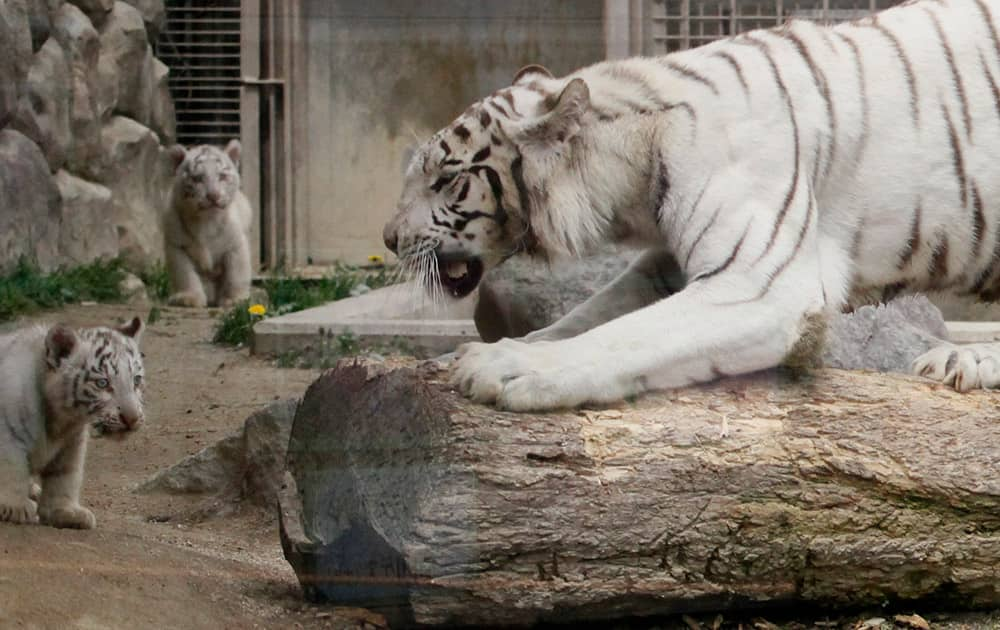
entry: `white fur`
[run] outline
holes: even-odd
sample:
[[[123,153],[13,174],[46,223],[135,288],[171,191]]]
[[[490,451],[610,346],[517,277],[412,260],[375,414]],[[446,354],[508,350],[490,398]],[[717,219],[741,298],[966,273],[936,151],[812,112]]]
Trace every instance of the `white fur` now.
[[[58,527],[89,529],[95,526],[96,520],[92,512],[80,504],[79,498],[83,477],[89,425],[93,423],[113,432],[121,433],[132,430],[142,422],[142,363],[137,343],[143,325],[135,319],[130,326],[114,331],[104,328],[72,331],[64,327],[35,327],[0,336],[0,521],[19,523],[41,522]],[[74,392],[81,393],[84,387],[78,377],[83,374],[108,380],[106,390],[89,386],[89,405],[75,405]],[[67,350],[62,357],[52,352],[58,342]],[[52,341],[57,328],[61,331],[61,342]],[[41,487],[33,483],[33,477],[41,480]]]
[[[535,74],[519,79],[505,100],[493,95],[482,106],[497,116],[519,110],[503,120],[506,135],[523,160],[524,183],[531,201],[529,222],[540,250],[550,255],[580,255],[607,241],[628,242],[679,261],[690,284],[665,300],[637,295],[629,288],[650,259],[641,259],[621,279],[551,327],[522,339],[464,346],[454,369],[455,384],[473,399],[514,410],[543,409],[617,400],[651,389],[675,387],[776,366],[789,353],[815,314],[842,308],[852,294],[904,283],[907,291],[943,288],[966,292],[1000,249],[1000,106],[991,83],[1000,83],[1000,3],[996,0],[923,0],[830,29],[799,21],[774,31],[759,31],[660,59],[641,58],[598,64],[561,79]],[[387,230],[402,243],[429,233],[427,209],[443,203],[425,192],[427,178],[434,179],[437,140],[455,141],[446,128],[413,158],[425,173],[410,172],[400,213]],[[498,244],[482,238],[460,246],[439,230],[440,251],[492,259]],[[589,109],[576,119],[539,93],[579,97],[581,82],[589,92]],[[902,263],[918,206],[920,236],[906,265]],[[924,358],[937,367],[926,372],[944,379],[946,354]],[[670,184],[660,208],[652,204],[662,172]],[[978,247],[973,247],[977,198],[984,221]],[[517,207],[513,181],[503,180],[508,207]],[[963,354],[958,370],[975,370],[975,363]],[[913,73],[908,73],[892,39],[899,42]],[[474,114],[459,119],[472,129]]]
[[[239,188],[238,160],[240,144],[234,139],[224,152],[213,147],[203,146],[186,151],[179,146],[172,149],[177,165],[177,171],[164,224],[166,258],[173,294],[169,299],[169,304],[193,307],[226,306],[248,297],[252,273],[249,240],[253,213],[248,200]],[[228,181],[220,181],[219,170],[212,163],[202,170],[203,181],[191,182],[192,163],[202,152],[207,152],[210,158],[229,162],[227,173]],[[217,190],[223,203],[219,208],[205,200],[206,191]],[[188,196],[186,186],[196,188],[195,196]]]

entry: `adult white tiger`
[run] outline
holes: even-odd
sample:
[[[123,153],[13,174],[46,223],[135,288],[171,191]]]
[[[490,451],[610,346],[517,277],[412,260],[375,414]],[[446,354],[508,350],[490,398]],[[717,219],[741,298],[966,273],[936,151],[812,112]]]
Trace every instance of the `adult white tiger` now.
[[[619,399],[651,389],[680,386],[779,365],[816,317],[846,304],[851,295],[944,289],[995,299],[1000,293],[1000,3],[996,0],[920,0],[829,29],[802,20],[662,57],[603,62],[558,79],[536,65],[521,70],[511,85],[478,102],[414,153],[396,216],[384,229],[385,242],[407,264],[431,266],[430,280],[457,297],[470,293],[485,270],[520,250],[549,256],[579,255],[605,242],[630,242],[648,249],[624,275],[555,324],[523,339],[464,346],[454,369],[455,383],[471,398],[514,410],[543,409]],[[961,350],[946,346],[917,359],[916,370],[962,389],[1000,385],[1000,349],[983,344]],[[668,297],[654,290],[675,259],[688,280],[684,289]]]

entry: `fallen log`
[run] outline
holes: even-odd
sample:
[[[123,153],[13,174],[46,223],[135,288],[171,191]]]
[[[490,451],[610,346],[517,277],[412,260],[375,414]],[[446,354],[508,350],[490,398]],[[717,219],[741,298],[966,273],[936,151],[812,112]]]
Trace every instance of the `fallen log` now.
[[[499,625],[802,604],[838,607],[921,600],[939,606],[970,608],[1000,606],[1000,398],[994,393],[960,393],[911,377],[826,369],[797,379],[773,372],[652,396],[616,408],[516,415],[469,403],[452,392],[435,366],[389,370],[374,364],[341,364],[311,385],[296,414],[290,438],[285,486],[279,499],[283,547],[309,599],[377,608],[399,623]]]

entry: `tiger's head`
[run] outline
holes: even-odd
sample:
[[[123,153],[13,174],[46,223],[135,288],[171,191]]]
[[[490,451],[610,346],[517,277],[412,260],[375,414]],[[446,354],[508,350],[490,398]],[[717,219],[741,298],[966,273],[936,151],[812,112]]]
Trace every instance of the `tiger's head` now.
[[[186,149],[181,145],[173,145],[168,152],[175,167],[175,193],[184,205],[202,212],[217,212],[229,207],[240,188],[239,164],[241,145],[238,140],[232,139],[223,150],[211,145],[199,145]]]
[[[89,424],[106,433],[121,436],[139,427],[143,421],[144,366],[138,344],[144,327],[140,318],[136,317],[128,324],[114,328],[100,327],[75,329],[59,324],[50,327],[45,338],[45,356],[46,372],[44,382],[45,397],[53,416],[61,422],[64,429]],[[60,430],[50,426],[49,431]]]
[[[439,131],[415,151],[406,171],[396,215],[386,225],[382,233],[386,246],[399,256],[402,267],[416,274],[432,294],[440,292],[455,298],[467,297],[477,286],[485,272],[518,252],[545,253],[533,220],[532,207],[545,197],[543,182],[547,171],[563,160],[589,106],[589,90],[582,79],[558,80],[540,66],[528,66],[517,73],[512,86],[498,91],[471,106],[450,125]]]

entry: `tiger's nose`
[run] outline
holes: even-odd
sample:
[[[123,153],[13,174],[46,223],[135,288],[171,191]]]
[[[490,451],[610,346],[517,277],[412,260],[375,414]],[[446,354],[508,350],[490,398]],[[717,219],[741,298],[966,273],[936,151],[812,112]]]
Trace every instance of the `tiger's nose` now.
[[[383,230],[383,239],[384,243],[389,250],[395,254],[397,254],[398,240],[398,235],[395,221],[391,221],[386,224]]]
[[[132,430],[136,428],[141,422],[141,417],[137,415],[129,414],[125,413],[121,413],[119,418],[121,422],[128,430]]]

